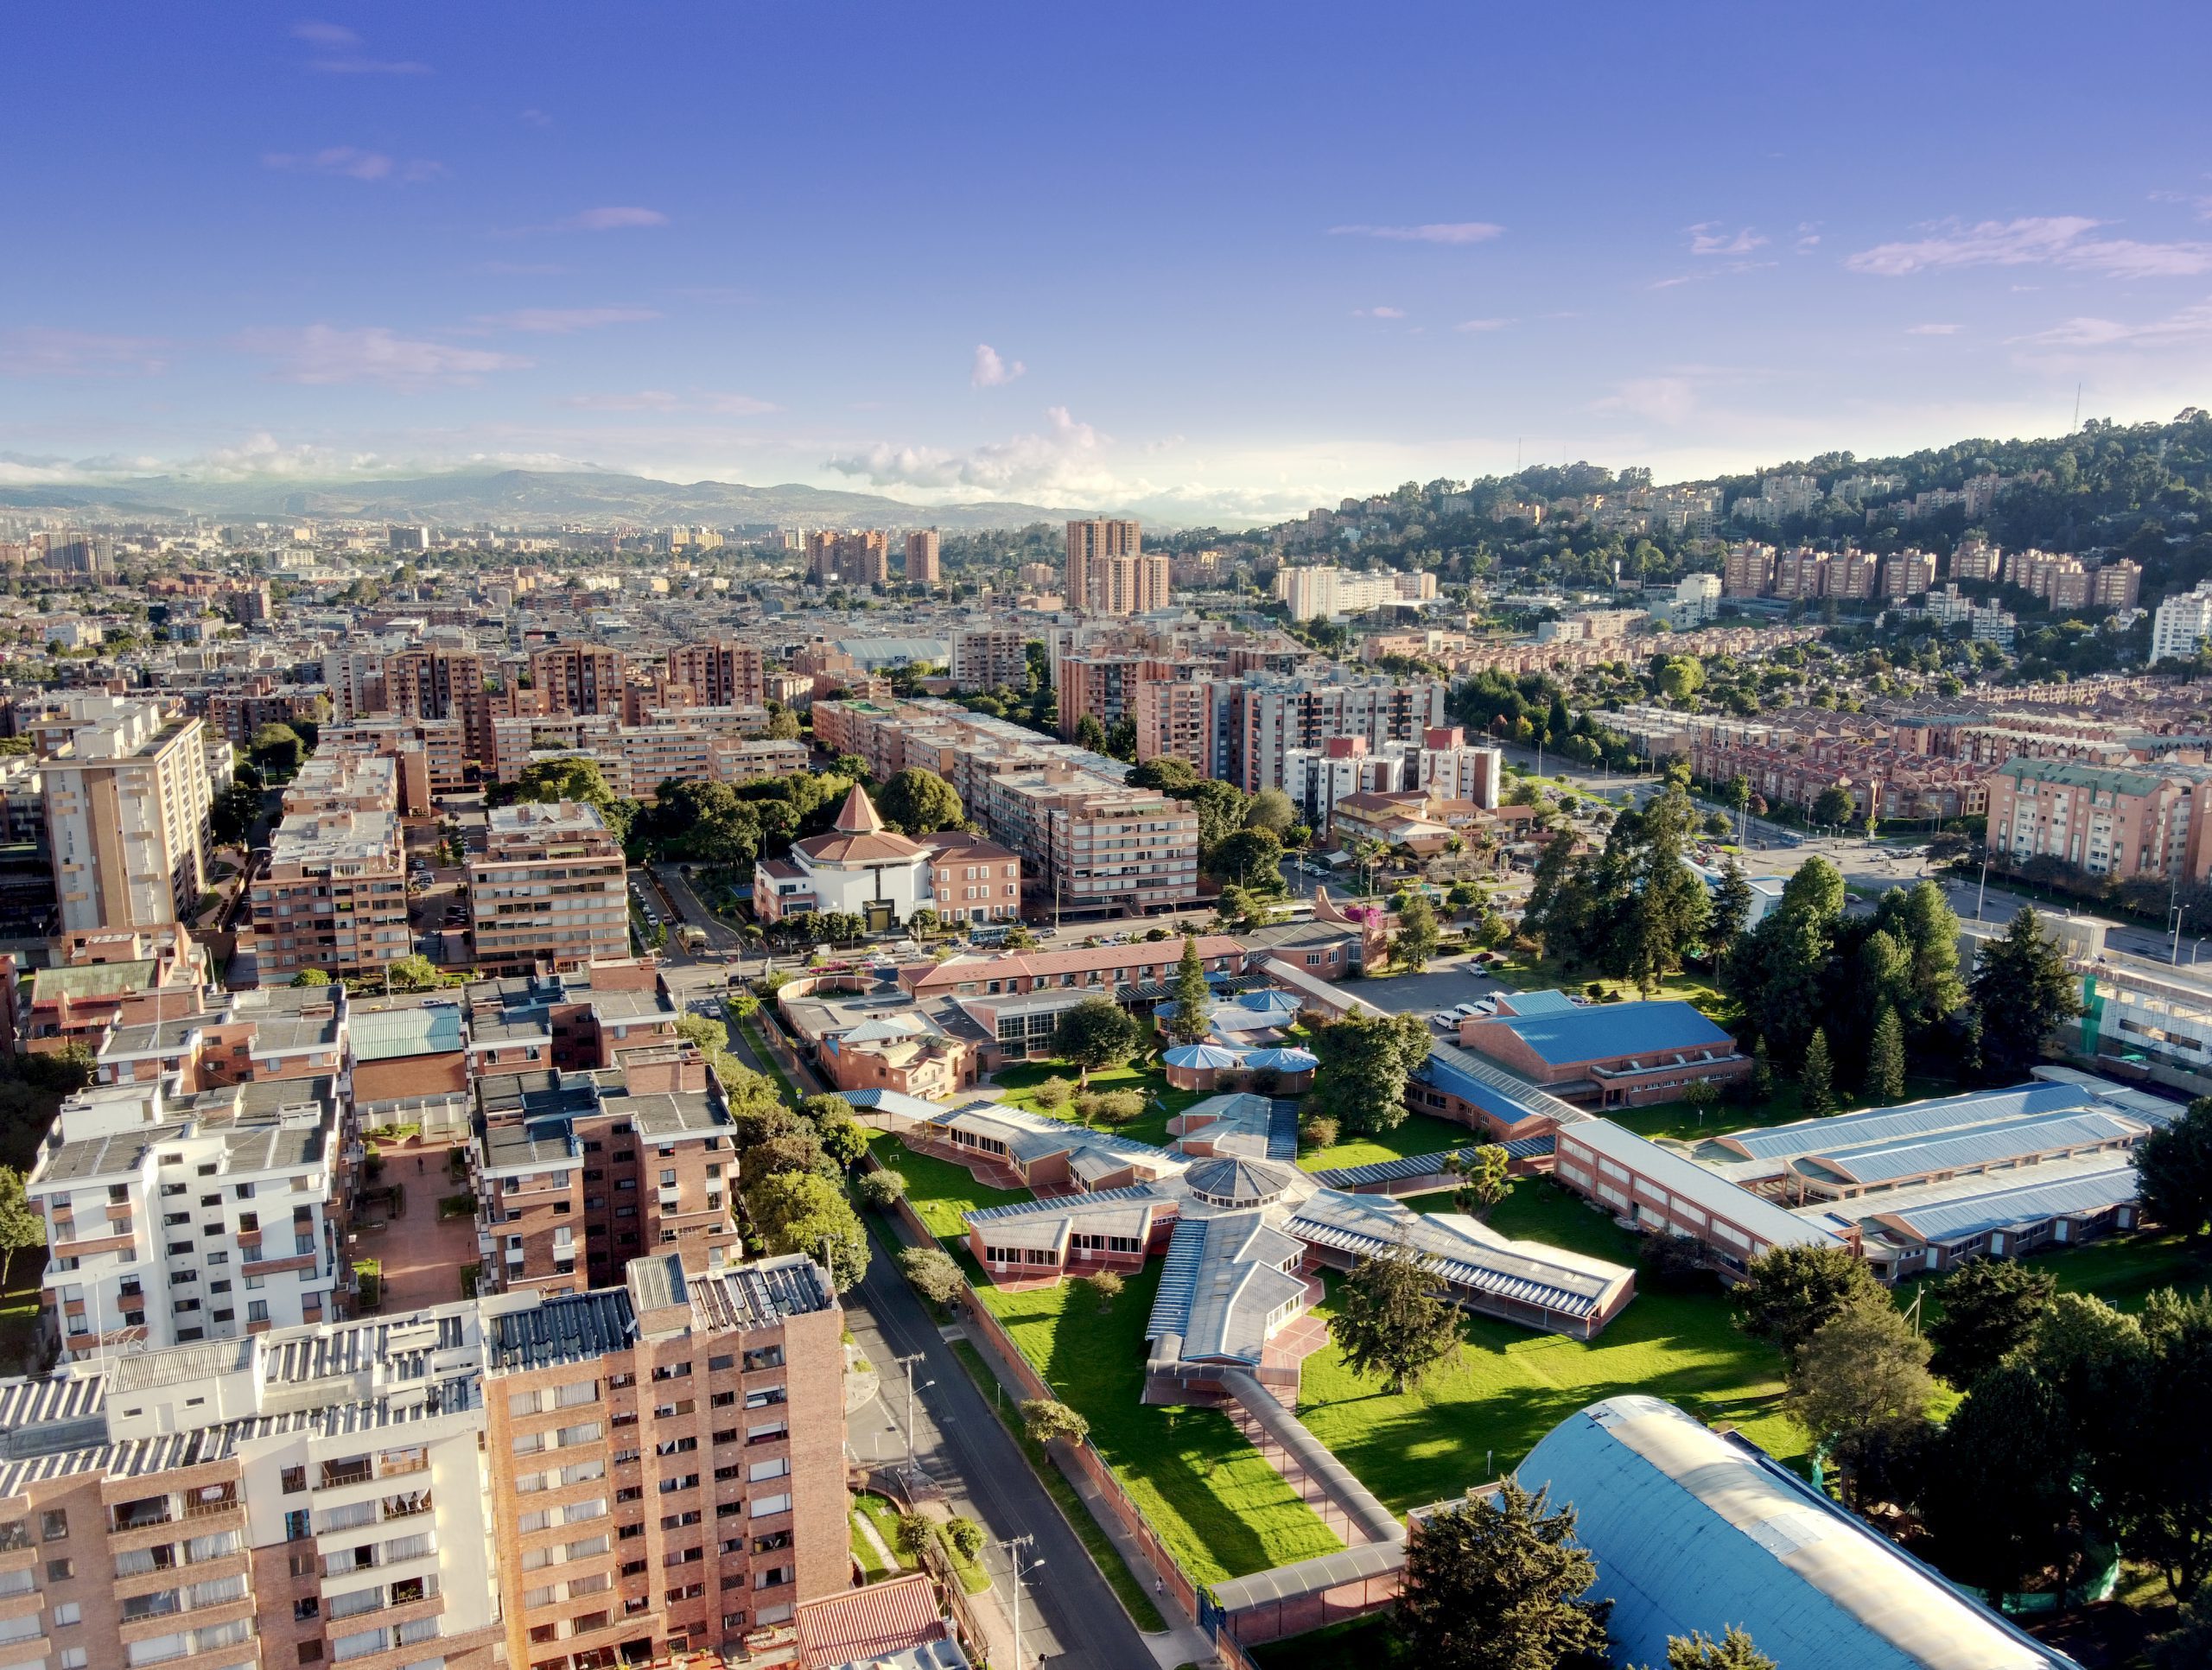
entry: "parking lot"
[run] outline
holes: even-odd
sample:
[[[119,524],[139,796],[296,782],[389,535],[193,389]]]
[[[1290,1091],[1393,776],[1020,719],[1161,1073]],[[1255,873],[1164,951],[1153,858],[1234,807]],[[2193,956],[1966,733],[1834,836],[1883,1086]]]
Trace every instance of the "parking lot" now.
[[[1428,1014],[1495,994],[1502,988],[1497,981],[1476,972],[1472,964],[1457,962],[1434,966],[1423,974],[1409,974],[1346,982],[1344,988],[1386,1010],[1396,1013],[1410,1012]]]

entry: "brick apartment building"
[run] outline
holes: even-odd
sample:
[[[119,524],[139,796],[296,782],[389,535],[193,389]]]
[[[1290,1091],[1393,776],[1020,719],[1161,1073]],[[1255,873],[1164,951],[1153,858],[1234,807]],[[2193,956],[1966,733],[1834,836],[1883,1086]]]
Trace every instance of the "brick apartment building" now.
[[[543,693],[550,712],[581,714],[621,714],[627,674],[621,651],[599,645],[564,644],[536,650],[530,657],[531,687]]]
[[[764,663],[760,651],[753,646],[716,638],[678,646],[667,651],[665,676],[671,684],[683,687],[693,693],[697,706],[711,708],[761,707],[766,698]]]
[[[525,803],[494,809],[488,816],[485,851],[468,859],[467,873],[472,937],[479,965],[491,972],[526,973],[541,962],[558,967],[622,956],[629,948],[626,866],[622,852],[594,806],[563,800],[550,803]]]

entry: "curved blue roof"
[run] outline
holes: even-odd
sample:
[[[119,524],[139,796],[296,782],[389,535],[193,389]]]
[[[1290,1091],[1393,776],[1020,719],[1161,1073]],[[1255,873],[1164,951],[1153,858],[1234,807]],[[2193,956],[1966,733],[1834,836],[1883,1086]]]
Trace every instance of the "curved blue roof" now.
[[[1230,1070],[1243,1065],[1243,1058],[1238,1052],[1214,1045],[1195,1044],[1174,1047],[1164,1052],[1161,1058],[1165,1065],[1183,1069],[1203,1070]]]

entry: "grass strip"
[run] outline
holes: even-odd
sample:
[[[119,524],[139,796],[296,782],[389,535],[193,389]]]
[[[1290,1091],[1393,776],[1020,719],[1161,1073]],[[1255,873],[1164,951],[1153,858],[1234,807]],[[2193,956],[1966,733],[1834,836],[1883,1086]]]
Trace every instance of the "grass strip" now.
[[[1047,1454],[1000,1405],[999,1383],[977,1349],[969,1340],[952,1341],[950,1348],[990,1402],[999,1419],[1022,1450],[1032,1468],[1141,1632],[1160,1633],[1167,1628],[1166,1621],[1109,1534],[1091,1514],[1083,1499]]]
[[[729,1013],[729,1019],[766,1072],[777,1084],[789,1104],[796,1109],[802,1098],[775,1056],[768,1048],[763,1037],[750,1019]]]

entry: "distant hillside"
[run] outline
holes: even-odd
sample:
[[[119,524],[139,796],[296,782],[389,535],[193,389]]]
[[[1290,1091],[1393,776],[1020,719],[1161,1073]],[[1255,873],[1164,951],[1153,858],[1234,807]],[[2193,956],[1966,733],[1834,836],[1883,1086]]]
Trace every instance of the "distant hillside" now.
[[[0,489],[0,505],[116,517],[203,515],[225,518],[315,517],[426,522],[457,526],[485,522],[529,525],[558,522],[663,524],[690,521],[717,526],[769,526],[781,524],[925,526],[964,530],[1013,528],[1092,514],[1085,511],[1010,502],[918,506],[878,495],[786,484],[766,488],[712,481],[677,484],[613,472],[505,470],[432,475],[403,479],[308,483],[270,478],[226,483],[157,475],[112,485]]]

